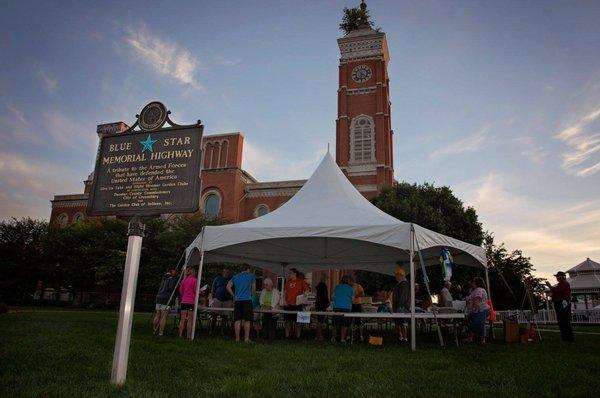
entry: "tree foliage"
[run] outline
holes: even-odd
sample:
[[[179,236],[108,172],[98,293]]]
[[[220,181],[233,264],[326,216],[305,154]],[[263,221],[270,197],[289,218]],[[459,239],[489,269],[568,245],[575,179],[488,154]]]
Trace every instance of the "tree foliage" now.
[[[44,274],[45,270],[43,252],[43,242],[48,229],[48,223],[44,221],[34,220],[30,218],[12,219],[0,223],[0,297],[20,297],[26,291],[30,289],[35,282],[37,275]]]
[[[373,27],[373,23],[370,19],[369,11],[365,7],[363,8],[359,7],[349,8],[345,7],[343,10],[343,16],[342,21],[339,26],[340,30],[341,30],[346,34],[354,30],[366,27]]]
[[[34,292],[37,280],[42,280],[45,286],[57,289],[61,287],[69,288],[75,293],[85,291],[97,291],[112,292],[119,291],[122,285],[127,245],[127,221],[114,218],[93,218],[80,221],[66,228],[49,227],[47,222],[37,221],[29,219],[15,220],[0,223],[0,294],[12,300],[20,300]],[[208,221],[199,213],[198,214],[149,219],[145,221],[146,229],[142,248],[138,278],[138,292],[143,291],[153,293],[158,285],[164,272],[168,267],[180,264],[184,250],[193,241],[204,225],[223,223],[220,219]]]
[[[537,307],[543,300],[544,293],[544,279],[540,278],[534,277],[532,273],[534,269],[529,257],[525,257],[521,250],[517,250],[509,251],[503,243],[499,245],[494,244],[494,234],[486,234],[485,239],[485,245],[487,252],[488,263],[490,267],[489,273],[491,289],[491,295],[496,309],[520,309],[523,304],[523,299],[525,298],[526,290],[523,282],[526,278],[530,278],[536,302],[533,304]],[[524,309],[529,309],[530,305],[528,301],[525,301]]]

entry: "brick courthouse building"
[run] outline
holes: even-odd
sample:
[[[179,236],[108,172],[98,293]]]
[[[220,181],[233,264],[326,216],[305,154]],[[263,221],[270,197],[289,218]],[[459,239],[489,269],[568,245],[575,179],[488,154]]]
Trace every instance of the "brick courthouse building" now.
[[[365,27],[350,32],[337,40],[340,52],[338,100],[338,113],[336,121],[336,162],[355,186],[367,199],[376,196],[382,188],[393,184],[393,139],[392,135],[389,93],[389,80],[387,70],[389,56],[385,33]],[[248,172],[241,168],[243,152],[244,136],[238,132],[205,136],[202,143],[203,149],[202,193],[199,199],[201,209],[209,217],[220,217],[236,222],[255,218],[274,210],[293,196],[302,186],[306,180],[259,182]],[[93,173],[84,184],[84,192],[79,194],[56,195],[52,201],[51,222],[63,226],[67,226],[86,216],[85,211]],[[98,136],[124,131],[129,127],[123,122],[98,125],[97,132]]]

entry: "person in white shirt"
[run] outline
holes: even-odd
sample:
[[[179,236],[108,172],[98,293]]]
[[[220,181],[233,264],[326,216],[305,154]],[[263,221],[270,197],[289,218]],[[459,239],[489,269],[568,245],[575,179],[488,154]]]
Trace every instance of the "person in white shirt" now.
[[[444,284],[444,288],[442,288],[439,294],[439,301],[438,306],[441,307],[452,307],[453,305],[452,301],[452,296],[450,292],[452,285],[450,281],[446,281]]]
[[[259,301],[261,310],[274,310],[278,308],[280,303],[281,297],[280,293],[276,287],[275,289],[273,282],[270,278],[266,278],[263,282],[264,287],[260,294]],[[276,330],[276,314],[270,313],[264,313],[262,320],[265,337],[271,340],[275,338]]]

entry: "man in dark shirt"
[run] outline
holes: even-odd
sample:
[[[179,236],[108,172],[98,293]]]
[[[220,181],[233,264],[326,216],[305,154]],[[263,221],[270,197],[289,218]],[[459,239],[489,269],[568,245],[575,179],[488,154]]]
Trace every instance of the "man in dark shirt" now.
[[[395,313],[408,313],[410,310],[410,287],[405,275],[405,271],[399,267],[395,272],[395,276],[397,283],[392,292],[392,311]],[[400,342],[408,342],[407,335],[406,319],[396,318],[394,319],[399,335]]]
[[[211,288],[212,300],[210,303],[210,307],[215,308],[229,308],[233,307],[233,299],[227,290],[227,285],[232,277],[232,271],[228,268],[224,268],[221,275],[217,275],[214,279]],[[224,317],[228,316],[226,312],[213,312],[211,315],[211,325],[209,334],[212,334],[216,325],[218,316]]]
[[[571,292],[570,285],[566,280],[566,274],[560,270],[555,276],[558,282],[554,287],[548,281],[546,283],[551,292],[552,299],[554,306],[559,327],[561,332],[562,340],[565,341],[573,342],[574,338],[571,325]]]
[[[320,281],[315,288],[316,298],[315,303],[315,307],[316,311],[326,311],[330,304],[327,283],[327,275],[324,271],[321,275]],[[325,321],[325,315],[317,315],[316,336],[316,340],[321,342],[324,340],[322,332],[323,324]]]
[[[165,325],[169,309],[169,299],[171,299],[178,282],[177,271],[175,268],[171,268],[163,276],[156,297],[156,312],[153,323],[154,334],[161,336],[163,335]]]

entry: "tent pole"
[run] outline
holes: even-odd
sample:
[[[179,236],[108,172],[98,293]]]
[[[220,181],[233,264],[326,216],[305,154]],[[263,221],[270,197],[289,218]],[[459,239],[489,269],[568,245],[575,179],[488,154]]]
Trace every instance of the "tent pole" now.
[[[420,247],[417,240],[416,242],[416,246],[423,275],[423,277],[427,290],[427,292],[430,297],[432,296],[431,291],[429,284],[429,281],[424,262]],[[432,312],[434,316],[434,320],[436,325],[438,337],[440,342],[441,347],[444,347],[445,345],[440,326],[436,312],[438,311],[432,307]]]
[[[411,222],[410,243],[410,278],[411,276],[410,285],[411,309],[411,348],[414,352],[416,349],[416,329],[415,306],[415,281],[416,277],[415,273],[414,256],[414,227]]]
[[[182,267],[182,272],[181,272],[176,285],[169,298],[166,305],[169,306],[182,279],[185,272],[184,271],[186,266],[185,262]],[[177,269],[178,268],[181,261],[184,257],[185,255],[185,251],[184,251],[177,265]]]
[[[489,300],[493,303],[492,297],[491,294],[491,287],[490,283],[488,267],[486,263],[485,272],[487,291]],[[491,316],[490,318],[489,324],[490,330],[490,336],[491,340],[495,339],[494,327],[494,323],[491,319]]]
[[[195,334],[198,306],[200,286],[201,286],[201,279],[203,267],[204,258],[203,239],[205,227],[203,227],[201,232],[202,236],[201,235],[200,251],[201,255],[199,264],[197,282],[195,297],[194,310],[192,320],[192,329],[191,333],[190,340],[194,340]]]

